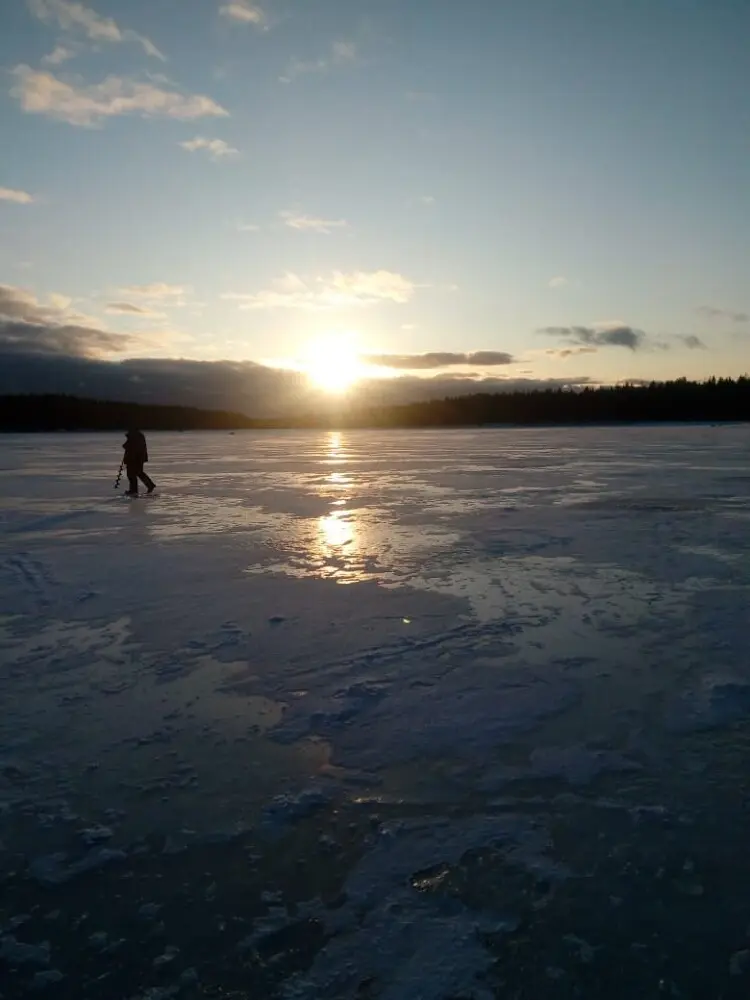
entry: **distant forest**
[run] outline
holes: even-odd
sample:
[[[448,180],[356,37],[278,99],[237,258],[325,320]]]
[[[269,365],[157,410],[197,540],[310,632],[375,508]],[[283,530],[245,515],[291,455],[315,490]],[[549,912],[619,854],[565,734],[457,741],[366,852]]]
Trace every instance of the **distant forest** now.
[[[750,376],[714,379],[693,383],[685,379],[657,383],[576,389],[554,389],[471,395],[396,406],[373,408],[358,407],[354,401],[338,401],[318,413],[271,420],[254,419],[238,413],[182,407],[93,400],[60,395],[34,395],[0,396],[0,431],[75,431],[80,430],[121,431],[133,426],[146,430],[215,430],[293,428],[399,428],[504,425],[610,424],[648,422],[734,422],[750,420]]]

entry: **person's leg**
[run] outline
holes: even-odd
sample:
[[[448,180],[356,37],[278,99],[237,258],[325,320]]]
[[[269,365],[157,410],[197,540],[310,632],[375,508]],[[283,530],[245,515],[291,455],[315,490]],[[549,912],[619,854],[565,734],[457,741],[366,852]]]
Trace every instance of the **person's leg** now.
[[[138,469],[131,465],[126,465],[126,473],[129,486],[126,495],[138,495]]]
[[[155,490],[155,485],[143,468],[142,466],[139,471],[138,475],[140,479],[144,484],[147,488],[147,493],[151,493]]]

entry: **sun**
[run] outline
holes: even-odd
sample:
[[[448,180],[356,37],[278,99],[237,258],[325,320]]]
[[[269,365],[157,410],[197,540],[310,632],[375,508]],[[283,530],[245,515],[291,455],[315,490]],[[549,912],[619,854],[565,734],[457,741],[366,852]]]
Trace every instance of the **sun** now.
[[[342,336],[332,336],[315,342],[306,350],[302,368],[312,384],[317,388],[332,394],[343,394],[352,388],[365,374],[365,368],[349,338]]]

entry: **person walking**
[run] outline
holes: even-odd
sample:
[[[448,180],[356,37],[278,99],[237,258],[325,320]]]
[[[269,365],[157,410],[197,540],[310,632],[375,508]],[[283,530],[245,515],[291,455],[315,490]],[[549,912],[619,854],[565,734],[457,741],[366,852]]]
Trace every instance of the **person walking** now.
[[[129,484],[129,488],[124,494],[128,496],[138,496],[138,479],[147,487],[147,493],[151,494],[155,488],[155,484],[144,471],[144,465],[148,460],[148,451],[145,437],[142,432],[136,429],[130,429],[126,435],[126,440],[123,445],[124,453],[124,463]]]

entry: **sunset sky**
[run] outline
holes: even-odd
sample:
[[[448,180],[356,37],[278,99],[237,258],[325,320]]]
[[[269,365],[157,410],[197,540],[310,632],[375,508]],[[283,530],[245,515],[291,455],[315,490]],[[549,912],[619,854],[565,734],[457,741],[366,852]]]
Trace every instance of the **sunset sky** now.
[[[471,379],[589,382],[745,373],[750,353],[750,4],[743,0],[248,0],[7,0],[0,11],[0,130],[0,389],[50,387],[53,372],[71,372],[87,392],[112,362],[127,358],[165,360],[127,368],[133,386],[149,371],[190,380],[241,371],[245,392],[302,367],[324,388],[339,389],[358,375],[399,376],[404,391],[429,378],[432,393]],[[254,363],[286,369],[280,374],[241,365],[179,366],[175,360]]]

